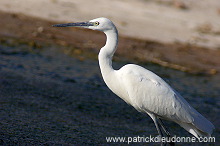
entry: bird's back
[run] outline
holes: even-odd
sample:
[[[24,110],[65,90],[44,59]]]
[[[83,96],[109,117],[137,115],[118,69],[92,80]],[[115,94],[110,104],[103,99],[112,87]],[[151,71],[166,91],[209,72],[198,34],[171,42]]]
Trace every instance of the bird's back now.
[[[162,79],[158,76],[152,72],[142,67],[133,64],[129,64],[121,68],[120,70],[116,71],[117,77],[120,82],[120,88],[125,88],[120,90],[127,93],[122,95],[125,96],[120,98],[125,99],[130,104],[139,111],[154,114],[158,117],[176,122],[177,123],[191,133],[196,136],[207,136],[206,133],[209,135],[211,134],[214,128],[213,124],[210,122],[193,108],[189,104],[180,94],[173,89]],[[192,129],[196,129],[193,131]]]

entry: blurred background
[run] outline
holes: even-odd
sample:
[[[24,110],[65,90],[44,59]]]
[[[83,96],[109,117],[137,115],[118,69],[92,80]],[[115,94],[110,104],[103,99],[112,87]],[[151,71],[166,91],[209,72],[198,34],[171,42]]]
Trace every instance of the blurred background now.
[[[215,125],[216,129],[213,134],[216,138],[216,143],[201,143],[205,145],[219,145],[218,137],[220,136],[219,126],[220,102],[220,58],[220,0],[202,0],[198,1],[192,0],[85,0],[39,0],[35,1],[21,0],[0,0],[0,17],[1,21],[0,34],[0,132],[0,145],[22,145],[26,144],[37,145],[43,144],[48,145],[101,144],[106,144],[105,136],[141,136],[158,135],[152,121],[148,116],[139,113],[116,96],[107,88],[101,77],[97,60],[98,51],[105,43],[105,35],[100,32],[76,28],[54,28],[50,26],[57,23],[85,21],[100,17],[107,17],[113,21],[119,31],[119,45],[114,58],[114,66],[116,70],[126,63],[136,63],[154,72],[160,76],[182,95],[190,104]],[[173,122],[166,122],[167,127],[171,130],[171,134],[181,136],[192,136]],[[132,143],[139,146],[145,143]],[[150,145],[158,145],[158,143],[150,143]],[[186,145],[195,145],[193,142]],[[114,143],[118,145],[127,143]]]

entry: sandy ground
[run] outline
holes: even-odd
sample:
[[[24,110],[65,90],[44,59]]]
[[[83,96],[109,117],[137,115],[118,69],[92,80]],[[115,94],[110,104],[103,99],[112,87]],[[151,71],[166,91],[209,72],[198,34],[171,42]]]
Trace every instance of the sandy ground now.
[[[198,2],[194,0],[181,1],[163,0],[155,0],[157,1],[149,0],[91,0],[39,0],[35,1],[25,0],[15,0],[11,1],[7,0],[0,0],[0,10],[8,12],[21,13],[32,16],[43,18],[48,20],[52,20],[64,22],[87,21],[99,17],[107,17],[113,20],[118,28],[121,35],[137,38],[154,40],[162,42],[181,42],[189,44],[194,44],[210,48],[215,49],[220,47],[220,5],[219,0],[202,0]]]

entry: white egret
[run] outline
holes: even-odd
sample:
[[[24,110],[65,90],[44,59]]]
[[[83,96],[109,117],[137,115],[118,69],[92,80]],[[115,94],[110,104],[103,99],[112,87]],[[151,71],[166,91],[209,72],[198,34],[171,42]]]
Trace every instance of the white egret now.
[[[106,18],[98,18],[90,21],[74,23],[58,24],[52,26],[57,27],[81,27],[96,30],[102,31],[106,34],[107,40],[105,46],[101,48],[98,57],[102,76],[106,84],[111,90],[113,92],[121,98],[127,103],[131,105],[140,112],[146,113],[151,117],[154,122],[158,132],[161,137],[163,133],[162,130],[169,136],[170,136],[169,132],[165,128],[162,123],[161,119],[169,120],[175,122],[197,138],[202,137],[210,137],[214,129],[214,125],[193,108],[189,104],[180,94],[173,89],[161,78],[152,72],[140,66],[133,64],[129,64],[124,66],[118,70],[114,70],[112,66],[112,58],[117,48],[118,40],[118,32],[113,22]]]

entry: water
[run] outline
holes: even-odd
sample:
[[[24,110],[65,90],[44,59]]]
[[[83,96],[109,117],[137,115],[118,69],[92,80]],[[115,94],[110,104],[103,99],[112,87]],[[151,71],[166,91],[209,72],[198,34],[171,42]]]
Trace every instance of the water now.
[[[56,47],[49,47],[41,49],[33,49],[26,45],[14,46],[0,45],[0,104],[1,102],[0,113],[1,117],[0,124],[0,144],[4,145],[31,144],[35,145],[44,144],[52,145],[57,144],[71,145],[72,144],[106,144],[105,136],[147,136],[152,135],[156,136],[157,132],[152,121],[148,116],[139,113],[116,96],[107,88],[101,77],[97,60],[88,59],[81,61],[78,59],[64,54]],[[220,105],[220,79],[219,75],[213,76],[197,76],[148,63],[140,65],[156,73],[172,86],[176,90],[196,109],[211,121],[215,125],[216,129],[213,135],[218,139],[220,135],[220,130],[218,126],[220,123],[219,117]],[[184,130],[172,122],[165,122],[172,134],[180,136],[192,136]],[[120,68],[126,62],[114,62],[114,68]],[[212,145],[217,145],[220,143],[208,143]],[[132,143],[135,145],[141,143]]]

